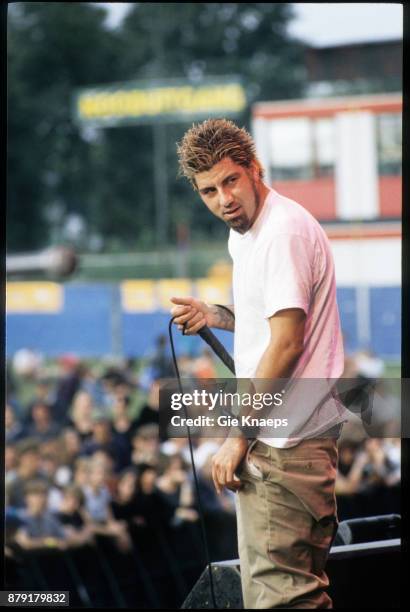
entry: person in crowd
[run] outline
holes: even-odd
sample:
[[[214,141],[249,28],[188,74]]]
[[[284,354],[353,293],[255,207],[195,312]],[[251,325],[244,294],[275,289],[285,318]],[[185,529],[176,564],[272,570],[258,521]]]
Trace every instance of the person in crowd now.
[[[82,376],[80,390],[90,394],[93,405],[101,406],[105,406],[105,395],[104,390],[98,371],[97,372],[98,366],[96,365],[92,366],[89,364],[83,362],[82,367]]]
[[[126,521],[116,520],[111,509],[111,494],[107,485],[107,471],[104,465],[96,461],[91,461],[88,482],[82,489],[85,499],[84,510],[88,515],[92,524],[93,533],[97,534],[110,536],[114,537],[116,543],[119,549],[124,552],[129,551],[132,545],[127,529]]]
[[[91,437],[93,430],[93,415],[94,407],[92,397],[89,393],[79,390],[73,398],[70,414],[70,426],[76,430],[82,442]]]
[[[18,417],[24,419],[27,417],[26,409],[36,392],[37,382],[42,376],[42,370],[44,363],[43,355],[37,351],[27,348],[21,348],[15,352],[8,368],[11,373],[11,379],[13,382],[12,388],[8,390],[9,401],[13,402],[14,406],[17,410]]]
[[[30,549],[50,547],[54,547],[62,550],[66,549],[68,536],[56,515],[47,510],[48,488],[47,484],[42,481],[36,480],[31,480],[25,486],[24,494],[26,509],[26,514],[24,520],[24,525],[17,530],[15,537],[15,541],[24,549]]]
[[[187,461],[190,457],[190,453],[188,441],[187,437],[180,437],[173,437],[169,438],[160,445],[160,453],[167,455],[182,454]],[[195,457],[195,449],[196,441],[195,436],[192,436],[192,429],[191,432],[191,439],[193,444],[194,450],[194,459]]]
[[[95,451],[90,458],[91,462],[90,465],[98,465],[102,466],[105,471],[106,477],[106,484],[112,497],[116,491],[118,479],[118,474],[115,470],[115,462],[113,458],[110,453],[104,450],[100,449]]]
[[[159,429],[157,425],[153,424],[146,424],[137,429],[132,439],[132,463],[137,466],[142,463],[153,465],[156,465],[158,459],[159,443],[158,433]]]
[[[85,498],[82,489],[75,485],[69,485],[64,488],[59,507],[57,512],[57,516],[60,522],[66,529],[70,533],[71,541],[77,543],[78,545],[90,543],[94,542],[94,533],[92,523],[84,509]]]
[[[30,425],[32,422],[32,410],[35,404],[39,403],[43,403],[49,406],[53,406],[56,398],[55,395],[55,390],[52,385],[52,381],[48,378],[42,376],[35,381],[35,384],[33,396],[31,397],[26,409],[26,415],[27,415],[25,424]]]
[[[137,505],[136,501],[137,487],[137,469],[134,467],[128,467],[119,474],[116,489],[112,499],[111,500],[111,507],[114,518],[118,520],[124,520],[129,524],[135,522],[137,515]]]
[[[29,481],[36,479],[48,483],[47,477],[41,472],[40,465],[40,455],[38,442],[29,438],[20,442],[17,447],[17,465],[15,478],[9,483],[8,490],[8,497],[9,505],[16,508],[25,508],[25,488]]]
[[[14,443],[26,437],[27,433],[24,427],[20,421],[16,417],[15,412],[13,408],[10,403],[6,403],[5,412],[5,439],[6,443]]]
[[[56,389],[55,399],[53,407],[53,414],[56,421],[62,425],[69,424],[69,409],[75,395],[81,387],[85,369],[78,357],[74,355],[68,354],[62,356],[57,360],[60,368],[60,373]]]
[[[92,436],[83,443],[81,451],[82,455],[88,456],[92,455],[95,451],[100,450],[106,451],[113,459],[115,463],[115,472],[120,471],[130,463],[130,450],[129,445],[124,438],[111,429],[111,425],[109,419],[103,416],[97,416],[93,422],[93,427]]]
[[[11,443],[6,442],[5,449],[5,484],[7,489],[12,481],[16,478],[17,474],[18,457],[17,452],[16,445]]]
[[[69,466],[65,465],[61,453],[61,449],[58,445],[58,440],[51,440],[40,445],[40,469],[42,473],[48,480],[49,486],[48,509],[53,511],[57,510],[61,502],[63,488],[71,482],[72,478],[72,470]]]
[[[360,456],[357,460],[359,467],[358,471],[360,474],[360,467],[362,467],[362,473],[358,489],[362,491],[370,489],[374,487],[389,486],[397,482],[397,466],[390,460],[386,450],[386,446],[384,440],[379,438],[370,438],[365,441],[364,445],[363,460]]]
[[[57,422],[53,421],[50,406],[41,400],[33,404],[31,413],[32,421],[31,425],[28,426],[27,432],[28,436],[38,440],[40,442],[48,440],[56,437],[60,434],[61,427]]]
[[[132,443],[131,441],[134,433],[137,427],[135,421],[130,417],[129,409],[130,399],[128,395],[117,395],[115,398],[112,408],[112,429],[114,433],[119,439],[123,440],[124,444],[128,449],[130,454],[132,450]]]
[[[353,482],[350,475],[358,450],[361,446],[360,442],[356,442],[353,440],[348,438],[346,439],[342,439],[339,444],[339,454],[338,471],[336,481],[336,493],[339,495],[350,495],[353,491]]]
[[[131,398],[131,393],[135,390],[135,386],[133,384],[129,379],[124,370],[122,370],[120,375],[114,382],[112,393],[113,393],[114,398]]]
[[[6,403],[13,403],[16,401],[17,383],[17,378],[16,374],[13,370],[12,359],[6,359],[6,369],[5,373],[6,377]]]
[[[199,468],[197,469],[202,469],[208,461],[209,457],[217,452],[221,444],[222,440],[219,438],[213,438],[199,437],[196,446],[194,450],[194,457],[195,465]],[[190,458],[188,445],[186,445],[183,454],[185,460],[189,462]]]
[[[89,481],[91,461],[91,457],[78,457],[74,463],[73,477],[72,482],[79,487],[84,490]]]
[[[344,494],[352,495],[364,491],[369,491],[378,486],[391,486],[398,482],[397,473],[397,461],[390,459],[387,451],[387,447],[384,441],[378,438],[368,438],[358,448],[354,445],[347,443],[341,444],[341,455],[342,459],[340,463],[336,490],[339,495]]]
[[[193,374],[195,378],[200,379],[209,378],[213,379],[217,377],[217,373],[215,367],[212,351],[206,347],[202,349],[201,354],[194,360],[193,365]]]
[[[401,476],[401,438],[396,436],[397,437],[388,437],[384,439],[383,444],[386,457],[386,461],[389,466],[389,473],[386,479],[386,484],[389,486],[394,486],[400,482]]]
[[[156,379],[169,378],[174,376],[175,371],[172,359],[169,350],[169,343],[167,337],[163,334],[161,334],[157,337],[156,342],[155,351],[150,364],[153,378]]]
[[[125,386],[127,394],[129,390],[128,382],[120,368],[116,367],[108,367],[100,379],[103,390],[104,396],[102,407],[106,409],[108,413],[113,404],[116,393],[123,391]]]
[[[148,424],[155,424],[159,425],[159,392],[161,383],[160,379],[154,379],[150,385],[148,395],[146,401],[142,406],[139,414],[134,427],[138,428]]]
[[[198,469],[202,467],[210,454],[214,454],[217,451],[221,444],[221,440],[217,438],[212,438],[202,437],[201,431],[199,428],[191,427],[190,431],[191,435],[191,439],[195,464]],[[191,459],[190,449],[187,437],[181,437],[170,438],[163,442],[160,447],[161,453],[168,455],[181,454],[186,462],[190,463]]]
[[[183,521],[196,522],[199,517],[195,504],[193,487],[188,472],[188,466],[181,455],[160,455],[158,464],[159,476],[157,480],[156,485],[161,494],[170,506],[174,507],[173,523],[177,524]]]
[[[164,495],[161,494],[157,487],[158,471],[156,466],[146,463],[140,463],[138,467],[136,489],[136,523],[142,526],[148,526],[155,527],[159,525],[169,525],[174,515],[174,506],[168,502]]]
[[[133,357],[125,357],[123,365],[122,370],[126,379],[133,388],[138,388],[139,384],[139,380],[138,375],[136,372],[137,364],[137,359]]]
[[[79,455],[81,450],[81,440],[77,430],[72,427],[66,427],[61,433],[59,441],[60,442],[61,454],[62,463],[66,466],[72,471],[76,459]]]

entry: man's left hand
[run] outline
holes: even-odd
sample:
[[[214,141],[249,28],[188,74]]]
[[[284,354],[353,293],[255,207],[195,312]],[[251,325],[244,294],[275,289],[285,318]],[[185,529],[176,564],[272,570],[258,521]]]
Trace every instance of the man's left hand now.
[[[226,487],[232,491],[236,491],[241,487],[241,483],[234,473],[247,451],[248,447],[248,440],[244,437],[228,437],[221,446],[212,459],[212,476],[215,487],[218,494],[222,493],[222,488]]]

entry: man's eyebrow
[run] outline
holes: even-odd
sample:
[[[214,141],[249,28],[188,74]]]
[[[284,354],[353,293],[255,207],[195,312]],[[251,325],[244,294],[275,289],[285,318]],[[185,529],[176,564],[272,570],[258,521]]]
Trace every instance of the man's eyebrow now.
[[[207,191],[211,189],[214,189],[214,186],[212,185],[208,185],[210,186],[206,186],[199,188],[199,192],[203,192]]]
[[[236,171],[227,176],[223,181],[223,183],[225,183],[231,179],[231,178],[235,178],[240,175],[240,173]]]
[[[223,179],[222,184],[224,184],[231,179],[237,177],[241,174],[237,171],[230,174],[226,177]],[[208,190],[216,188],[215,187],[215,185],[210,185],[199,188],[199,192],[209,191]]]

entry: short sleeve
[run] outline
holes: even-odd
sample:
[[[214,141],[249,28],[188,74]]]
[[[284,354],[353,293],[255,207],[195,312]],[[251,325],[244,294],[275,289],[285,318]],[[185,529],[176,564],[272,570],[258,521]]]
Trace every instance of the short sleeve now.
[[[289,234],[274,235],[262,252],[263,277],[264,317],[269,318],[280,310],[291,308],[302,308],[307,315],[312,294],[314,257],[314,245],[307,239],[297,235]]]

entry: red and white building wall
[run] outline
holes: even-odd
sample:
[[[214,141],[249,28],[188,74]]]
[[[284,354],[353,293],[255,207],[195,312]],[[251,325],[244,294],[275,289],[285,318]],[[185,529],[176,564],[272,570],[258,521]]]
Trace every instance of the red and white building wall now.
[[[308,209],[322,224],[330,239],[334,255],[340,308],[351,342],[351,349],[367,346],[384,355],[399,358],[400,352],[401,221],[402,200],[401,161],[401,138],[402,98],[400,94],[382,94],[320,99],[310,99],[257,103],[253,106],[252,129],[259,157],[266,171],[266,181],[280,193],[296,201]]]
[[[402,99],[400,94],[385,94],[318,100],[310,99],[293,101],[256,103],[253,107],[253,123],[252,128],[260,158],[266,170],[267,180],[274,184],[278,191],[300,202],[320,220],[370,220],[380,218],[401,218],[401,123]]]

